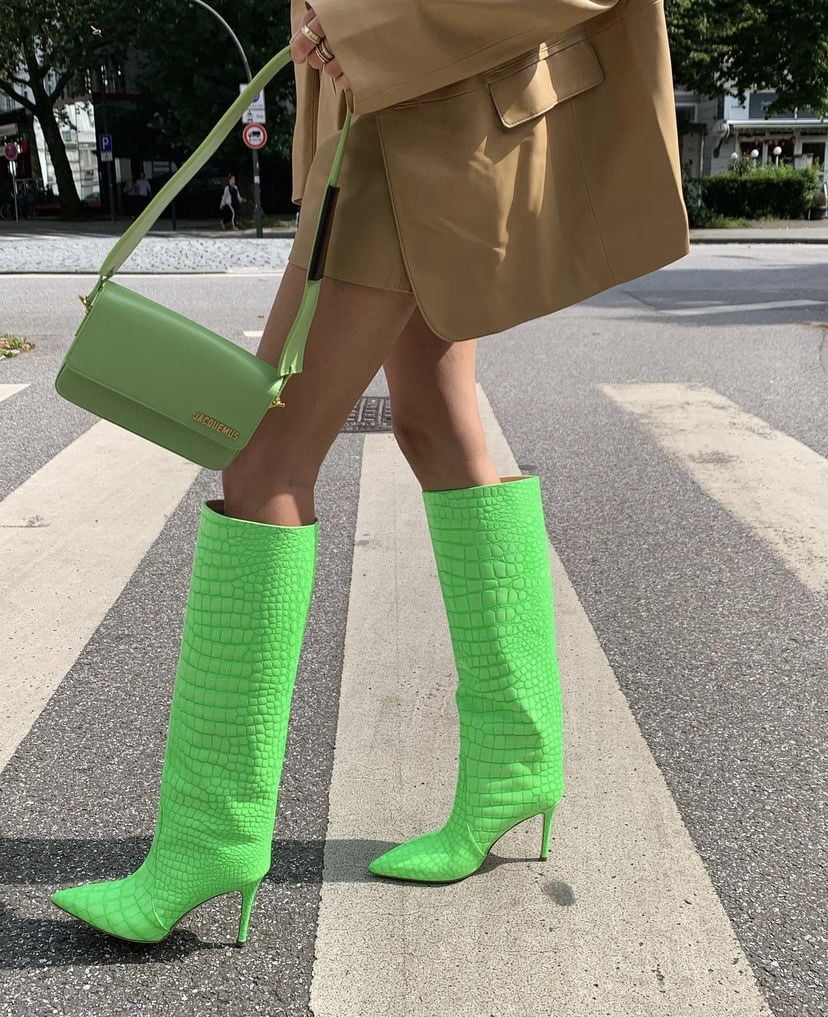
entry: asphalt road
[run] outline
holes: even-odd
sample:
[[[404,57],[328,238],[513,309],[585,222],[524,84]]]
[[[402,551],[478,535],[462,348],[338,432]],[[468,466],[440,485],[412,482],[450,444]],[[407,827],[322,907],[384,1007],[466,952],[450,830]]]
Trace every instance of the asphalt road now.
[[[823,246],[706,246],[661,271],[558,314],[479,341],[479,384],[515,461],[542,479],[550,541],[625,699],[662,787],[648,801],[670,799],[690,837],[683,848],[712,888],[694,927],[730,927],[739,949],[727,963],[745,968],[719,1010],[701,993],[669,996],[673,968],[680,973],[683,958],[674,944],[654,977],[650,970],[628,970],[584,995],[583,985],[560,986],[565,1000],[571,988],[573,1006],[523,1011],[538,1015],[651,1013],[657,1017],[774,1013],[780,1017],[821,1017],[828,1010],[825,925],[826,678],[828,677],[828,530],[819,528],[828,501],[828,257]],[[348,967],[331,947],[333,842],[327,844],[330,786],[361,703],[339,703],[343,663],[355,630],[345,627],[371,591],[357,584],[361,532],[357,528],[361,486],[375,480],[362,455],[376,436],[340,435],[322,469],[316,508],[327,530],[297,690],[281,797],[274,866],[255,914],[251,944],[243,952],[230,946],[236,900],[207,904],[185,920],[164,945],[144,948],[107,940],[54,911],[47,895],[56,887],[129,872],[140,860],[152,834],[169,696],[200,501],[220,495],[220,477],[209,470],[178,478],[157,535],[150,534],[0,774],[0,1014],[337,1015],[340,1017],[438,1013],[424,1008],[413,940],[406,984],[378,994],[382,973]],[[31,487],[43,496],[46,522],[56,484],[72,488],[71,460],[64,457],[97,421],[53,390],[54,378],[82,312],[76,296],[85,286],[82,277],[0,276],[0,330],[32,338],[36,350],[0,363],[0,498]],[[125,283],[255,349],[243,332],[260,330],[279,276],[263,273],[124,277]],[[446,989],[445,1017],[513,1013],[486,984],[487,951],[477,946],[479,995],[455,1004]],[[34,557],[27,582],[40,591],[30,617],[66,567],[66,554],[50,570]],[[675,844],[662,843],[648,864],[649,879],[670,874]],[[363,944],[359,898],[350,899],[354,956]],[[435,630],[417,633],[421,645],[444,636],[436,602],[429,622]],[[516,973],[536,972],[543,959],[525,952],[513,960]],[[484,894],[501,868],[466,881],[466,891]],[[574,897],[551,893],[563,910],[587,897],[570,874]],[[0,629],[0,657],[22,633]],[[359,893],[362,878],[339,875],[348,892]],[[691,439],[709,427],[709,443],[700,452]],[[0,584],[16,611],[19,590]],[[633,928],[633,907],[614,906]],[[74,461],[87,470],[91,451]]]

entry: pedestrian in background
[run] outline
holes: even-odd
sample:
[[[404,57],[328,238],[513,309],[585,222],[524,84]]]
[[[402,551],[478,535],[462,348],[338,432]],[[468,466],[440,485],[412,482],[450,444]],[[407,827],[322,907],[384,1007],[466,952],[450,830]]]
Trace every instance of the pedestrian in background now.
[[[240,229],[240,227],[236,224],[241,202],[239,190],[236,183],[236,175],[230,174],[222,196],[220,204],[221,220],[222,229],[227,229],[228,225],[233,229]]]
[[[146,207],[150,200],[152,192],[150,183],[145,177],[144,171],[140,171],[138,177],[133,181],[132,192],[134,203],[133,218],[137,217]]]

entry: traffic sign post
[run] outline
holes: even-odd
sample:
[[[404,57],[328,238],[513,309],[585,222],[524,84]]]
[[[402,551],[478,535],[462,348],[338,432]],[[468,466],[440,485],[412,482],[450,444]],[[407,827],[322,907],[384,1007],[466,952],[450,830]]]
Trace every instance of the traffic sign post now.
[[[265,127],[258,123],[250,123],[245,126],[242,133],[243,140],[246,146],[254,151],[258,151],[266,145],[268,139],[268,135]]]
[[[253,166],[254,196],[254,211],[256,223],[257,237],[261,239],[263,235],[260,178],[258,152],[267,143],[268,137],[266,129],[262,123],[251,122],[246,124],[242,132],[242,136],[244,143],[251,151]]]
[[[4,150],[4,155],[7,161],[8,169],[12,179],[12,190],[15,214],[15,221],[19,221],[18,199],[16,178],[17,170],[16,161],[20,153],[20,148],[16,143],[12,142],[5,145]]]
[[[108,133],[103,133],[99,135],[99,153],[101,162],[107,164],[107,188],[109,196],[110,216],[111,221],[114,221],[115,217],[114,186],[115,186],[113,170],[114,168],[114,158],[113,135]]]

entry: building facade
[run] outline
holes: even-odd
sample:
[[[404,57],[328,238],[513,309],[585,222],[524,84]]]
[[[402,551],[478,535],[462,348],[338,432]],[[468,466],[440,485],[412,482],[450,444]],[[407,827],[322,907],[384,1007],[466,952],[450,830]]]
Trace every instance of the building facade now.
[[[793,110],[767,116],[767,112],[777,93],[765,91],[747,92],[743,103],[733,96],[725,95],[710,99],[677,87],[675,98],[681,145],[681,160],[687,177],[709,176],[728,168],[736,156],[757,152],[756,163],[762,165],[780,163],[800,168],[810,165],[820,165],[824,179],[828,179],[826,168],[826,153],[828,149],[828,123],[807,109]],[[780,153],[774,154],[776,148],[782,149]]]
[[[169,160],[159,162],[147,137],[147,111],[141,108],[141,96],[127,90],[126,81],[132,67],[109,62],[87,73],[76,84],[76,91],[65,96],[56,106],[59,127],[79,197],[91,207],[109,207],[109,190],[111,186],[115,210],[120,213],[124,208],[124,189],[142,169],[148,177],[160,166],[169,170]],[[28,178],[36,190],[57,195],[56,175],[38,118],[4,94],[0,93],[0,146],[7,140],[20,141],[25,157],[19,161],[18,183],[22,183]],[[113,141],[113,162],[102,162],[100,136],[111,133]],[[46,83],[50,89],[54,87],[53,80]]]

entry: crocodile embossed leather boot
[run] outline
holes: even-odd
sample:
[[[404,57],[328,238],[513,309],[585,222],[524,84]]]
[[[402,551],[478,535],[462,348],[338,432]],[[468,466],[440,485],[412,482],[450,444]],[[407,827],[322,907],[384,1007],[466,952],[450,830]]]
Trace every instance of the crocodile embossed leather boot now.
[[[480,867],[495,841],[523,820],[543,815],[540,858],[547,858],[554,810],[564,791],[562,709],[555,641],[551,570],[539,477],[502,478],[502,483],[443,491],[422,491],[450,631],[458,677],[456,700],[460,725],[459,767],[453,809],[442,828],[406,841],[375,859],[368,867],[375,875],[422,882],[450,882],[465,878]]]
[[[50,898],[58,907],[97,929],[125,940],[147,943],[162,941],[181,918],[208,899],[233,891],[241,893],[242,905],[237,942],[245,942],[255,894],[271,863],[271,846],[293,689],[313,590],[319,522],[297,527],[276,526],[224,516],[222,500],[202,504],[175,682],[161,783],[158,822],[148,854],[139,868],[126,878],[60,890]]]

